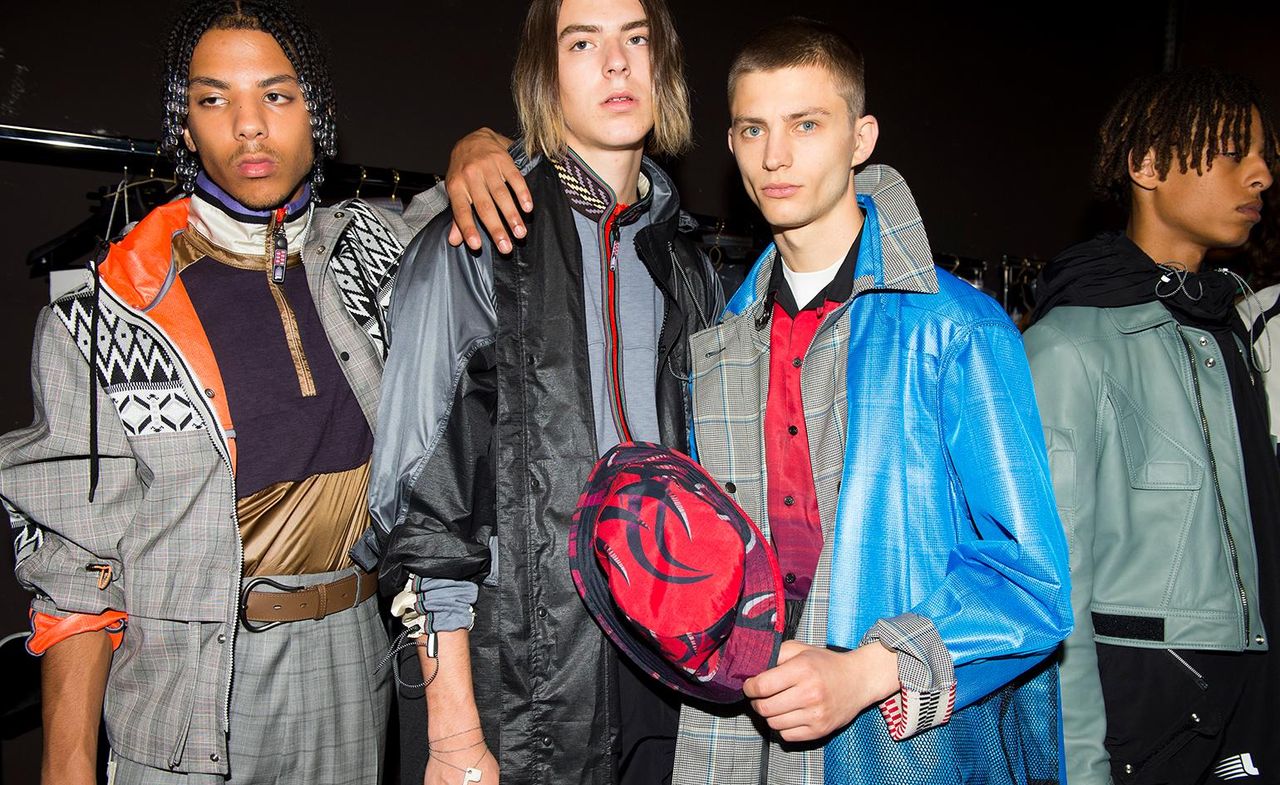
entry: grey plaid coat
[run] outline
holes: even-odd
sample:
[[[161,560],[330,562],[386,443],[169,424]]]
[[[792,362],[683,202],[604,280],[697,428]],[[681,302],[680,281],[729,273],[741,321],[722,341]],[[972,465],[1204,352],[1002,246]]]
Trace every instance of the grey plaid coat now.
[[[98,305],[96,385],[89,382],[94,300],[88,287],[68,294],[41,311],[31,363],[36,417],[30,426],[0,437],[0,493],[15,529],[16,577],[33,594],[32,611],[57,617],[116,610],[128,613],[127,629],[113,658],[105,696],[105,722],[111,746],[133,761],[164,770],[219,774],[228,772],[226,730],[242,563],[230,445],[211,402],[214,392],[188,362],[189,336],[160,326],[160,312],[175,299],[170,288],[148,289],[148,283],[169,281],[171,263],[165,242],[174,227],[185,225],[185,203],[176,203],[154,210],[120,245],[151,233],[160,240],[103,279]],[[401,218],[356,201],[316,211],[302,251],[307,277],[324,329],[370,425],[376,423],[384,345],[383,318],[402,249],[417,229],[446,205],[434,191],[415,200]],[[99,477],[94,502],[89,502],[90,399],[96,394]],[[103,589],[88,565],[109,565],[111,578]]]

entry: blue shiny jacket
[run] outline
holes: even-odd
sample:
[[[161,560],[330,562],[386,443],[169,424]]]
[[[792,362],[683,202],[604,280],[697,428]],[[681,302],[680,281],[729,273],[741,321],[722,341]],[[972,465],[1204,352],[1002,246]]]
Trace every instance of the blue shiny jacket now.
[[[994,300],[935,267],[914,201],[897,173],[882,167],[871,181],[859,176],[859,201],[866,215],[852,298],[824,321],[804,361],[801,383],[820,510],[830,549],[819,565],[819,582],[829,557],[829,586],[816,587],[806,614],[808,627],[825,624],[826,645],[854,649],[877,622],[910,613],[931,622],[954,667],[955,711],[950,722],[899,742],[892,740],[878,711],[865,712],[825,746],[824,782],[1014,783],[1062,781],[1061,732],[1056,665],[1044,660],[1072,629],[1066,543],[1056,510],[1039,416],[1020,335]],[[756,387],[741,369],[753,369],[766,393],[768,328],[759,328],[774,252],[768,248],[729,305],[722,325],[693,338],[695,425],[699,458],[719,481],[734,480],[738,500],[755,519],[767,519],[763,476],[755,483],[744,447],[756,425],[745,425]],[[809,642],[821,643],[821,626]]]

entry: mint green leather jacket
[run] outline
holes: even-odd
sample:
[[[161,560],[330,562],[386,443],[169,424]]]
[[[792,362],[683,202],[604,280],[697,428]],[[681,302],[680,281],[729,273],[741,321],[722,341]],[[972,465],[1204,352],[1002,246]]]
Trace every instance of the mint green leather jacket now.
[[[1268,641],[1257,610],[1257,566],[1241,451],[1227,373],[1217,342],[1209,333],[1179,325],[1159,302],[1118,308],[1059,306],[1030,328],[1024,336],[1044,428],[1057,504],[1068,537],[1075,630],[1065,643],[1061,674],[1068,781],[1073,785],[1110,782],[1109,758],[1103,744],[1106,721],[1094,642],[1138,647],[1235,651],[1266,649]]]

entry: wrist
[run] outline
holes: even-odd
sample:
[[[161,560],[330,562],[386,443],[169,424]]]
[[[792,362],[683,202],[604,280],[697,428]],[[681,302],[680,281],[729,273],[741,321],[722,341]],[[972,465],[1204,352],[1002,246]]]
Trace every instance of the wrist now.
[[[847,653],[852,663],[856,663],[857,673],[863,686],[866,699],[865,705],[875,704],[897,693],[901,689],[897,652],[876,641],[864,645]]]

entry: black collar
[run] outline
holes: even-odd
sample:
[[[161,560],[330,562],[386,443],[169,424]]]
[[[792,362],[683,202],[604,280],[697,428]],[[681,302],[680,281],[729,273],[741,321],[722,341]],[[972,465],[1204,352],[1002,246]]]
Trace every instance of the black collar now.
[[[768,293],[777,304],[781,305],[786,313],[793,318],[803,311],[816,309],[828,301],[842,303],[852,296],[856,264],[859,253],[862,233],[860,230],[831,282],[801,309],[795,301],[794,295],[786,281],[783,270],[783,261],[780,254],[776,256],[769,284]]]

